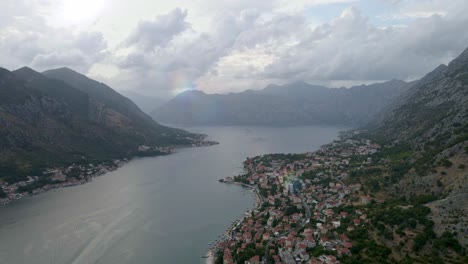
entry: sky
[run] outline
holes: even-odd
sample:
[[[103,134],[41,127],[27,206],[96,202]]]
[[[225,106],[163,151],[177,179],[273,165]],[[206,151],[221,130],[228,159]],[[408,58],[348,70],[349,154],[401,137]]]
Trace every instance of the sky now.
[[[468,47],[468,1],[462,0],[225,0],[0,0],[0,67],[12,70],[25,66],[41,71],[61,67],[68,67],[120,90],[132,91],[147,96],[170,97],[186,90],[195,89],[210,93],[224,93],[263,88],[269,84],[281,84],[300,81],[332,87],[339,87],[394,79],[413,80],[421,77],[441,64],[446,64]]]

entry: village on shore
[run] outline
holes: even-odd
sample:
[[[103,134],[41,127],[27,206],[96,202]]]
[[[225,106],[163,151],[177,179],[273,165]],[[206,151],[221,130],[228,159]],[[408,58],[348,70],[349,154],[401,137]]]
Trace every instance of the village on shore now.
[[[368,221],[365,207],[356,210],[354,206],[365,205],[379,201],[363,192],[360,183],[349,183],[349,169],[368,165],[374,162],[370,156],[378,152],[380,146],[364,139],[352,139],[352,135],[358,132],[348,132],[342,135],[340,140],[324,146],[315,152],[302,154],[272,154],[248,158],[244,163],[245,174],[220,180],[221,182],[237,184],[250,187],[258,196],[257,207],[245,214],[244,218],[234,223],[224,236],[213,245],[210,252],[212,262],[227,264],[242,263],[254,264],[267,263],[284,264],[307,263],[340,263],[340,258],[352,255],[353,242],[345,233],[366,225]],[[350,204],[352,210],[341,210]]]

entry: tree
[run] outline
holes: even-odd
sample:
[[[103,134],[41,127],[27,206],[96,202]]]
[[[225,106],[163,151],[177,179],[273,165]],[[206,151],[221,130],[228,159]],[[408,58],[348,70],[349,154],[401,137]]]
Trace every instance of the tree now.
[[[1,188],[0,190],[0,198],[6,198],[7,196],[7,195]]]
[[[437,238],[434,242],[434,247],[438,249],[439,250],[444,250],[448,248],[450,248],[463,256],[464,252],[463,247],[461,246],[459,242],[454,236],[452,233],[446,231],[442,234],[440,238]]]
[[[442,159],[440,162],[442,166],[446,167],[447,168],[451,167],[453,164],[452,162],[447,159]]]

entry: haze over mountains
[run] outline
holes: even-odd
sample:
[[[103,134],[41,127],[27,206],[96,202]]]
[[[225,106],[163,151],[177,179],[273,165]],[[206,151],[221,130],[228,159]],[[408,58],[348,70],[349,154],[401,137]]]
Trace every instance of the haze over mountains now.
[[[102,160],[132,156],[140,145],[158,146],[190,144],[191,133],[163,126],[157,123],[144,113],[131,101],[104,84],[97,82],[67,68],[58,69],[40,73],[26,67],[12,72],[0,68],[0,135],[2,139],[0,143],[0,176],[31,173],[41,168],[85,160]]]
[[[314,125],[318,124],[337,125],[362,125],[372,120],[377,114],[405,91],[412,84],[397,80],[392,80],[388,82],[357,86],[350,88],[331,89],[326,87],[307,84],[303,82],[299,82],[283,85],[271,85],[259,91],[249,90],[241,93],[219,94],[208,94],[198,91],[188,91],[177,96],[160,108],[155,110],[151,114],[155,120],[165,123],[187,125]]]
[[[157,109],[167,102],[167,100],[163,98],[154,96],[149,96],[138,93],[130,90],[125,90],[127,91],[119,91],[120,93],[132,101],[144,112],[148,114]]]

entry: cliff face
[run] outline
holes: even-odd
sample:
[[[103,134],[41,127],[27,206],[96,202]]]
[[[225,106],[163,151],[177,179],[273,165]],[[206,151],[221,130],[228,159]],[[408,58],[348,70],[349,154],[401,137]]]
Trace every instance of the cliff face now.
[[[29,174],[34,173],[45,167],[75,162],[127,157],[134,154],[140,145],[161,146],[190,144],[192,134],[176,129],[169,128],[158,124],[138,109],[132,102],[106,86],[107,92],[119,100],[108,99],[106,94],[97,97],[94,90],[85,91],[67,83],[61,80],[51,78],[27,68],[23,68],[14,72],[0,68],[0,178],[15,175]],[[74,72],[77,78],[85,78],[90,83],[98,83]],[[83,87],[84,83],[75,85]]]

